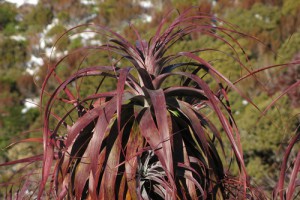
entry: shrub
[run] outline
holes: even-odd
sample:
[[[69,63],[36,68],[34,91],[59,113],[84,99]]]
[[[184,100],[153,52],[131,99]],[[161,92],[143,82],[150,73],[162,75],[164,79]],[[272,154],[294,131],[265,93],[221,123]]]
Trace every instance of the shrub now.
[[[147,41],[143,40],[136,29],[132,26],[137,41],[134,45],[117,33],[105,27],[89,25],[98,33],[106,37],[109,41],[101,46],[85,47],[85,51],[92,50],[100,54],[107,54],[111,64],[100,61],[97,65],[84,67],[79,66],[74,73],[62,80],[57,73],[60,65],[66,57],[50,68],[42,87],[41,102],[47,101],[43,108],[44,120],[44,153],[42,157],[37,156],[10,163],[43,160],[42,179],[38,190],[37,199],[43,196],[73,199],[193,199],[265,199],[263,193],[250,185],[246,172],[238,129],[233,118],[227,95],[228,89],[233,89],[253,104],[240,90],[208,62],[199,56],[199,52],[210,49],[200,48],[182,52],[172,52],[173,44],[185,37],[195,33],[208,36],[221,41],[233,48],[228,42],[217,34],[228,35],[236,31],[223,27],[214,27],[210,25],[211,16],[192,14],[193,9],[189,9],[169,22],[172,12],[160,23],[154,36]],[[92,77],[98,87],[92,92],[82,91],[81,82]],[[52,77],[59,83],[53,92],[47,91],[47,86]],[[104,88],[106,79],[113,80],[116,85],[108,90]],[[57,109],[62,103],[67,111],[61,116]],[[225,141],[230,144],[230,150],[225,149]],[[281,196],[282,184],[278,186]],[[20,193],[24,194],[25,189],[21,189]],[[29,186],[26,181],[24,187]]]

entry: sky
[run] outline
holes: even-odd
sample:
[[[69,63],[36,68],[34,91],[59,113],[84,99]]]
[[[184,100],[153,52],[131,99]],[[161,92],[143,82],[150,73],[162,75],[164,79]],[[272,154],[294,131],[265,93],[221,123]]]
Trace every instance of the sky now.
[[[38,2],[38,0],[4,0],[11,3],[15,3],[18,7],[26,3],[31,4],[37,4]]]

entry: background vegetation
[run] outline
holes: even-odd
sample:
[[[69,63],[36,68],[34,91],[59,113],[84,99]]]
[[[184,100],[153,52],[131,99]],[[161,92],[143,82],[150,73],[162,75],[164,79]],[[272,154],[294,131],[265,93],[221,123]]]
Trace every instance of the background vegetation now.
[[[50,65],[58,61],[60,57],[82,46],[97,45],[107,39],[91,32],[69,32],[56,44],[57,39],[67,30],[77,25],[85,23],[93,23],[106,25],[130,38],[132,33],[129,24],[133,23],[146,38],[154,32],[158,23],[164,14],[172,8],[176,8],[181,12],[192,5],[198,6],[199,12],[208,13],[231,23],[239,31],[258,39],[243,37],[237,34],[231,34],[242,46],[246,54],[238,52],[241,61],[248,69],[253,70],[272,65],[286,63],[299,60],[300,50],[300,1],[288,0],[234,0],[226,0],[212,1],[206,0],[182,1],[172,0],[164,1],[160,0],[138,1],[127,0],[117,1],[113,0],[97,1],[88,0],[84,1],[74,0],[54,1],[40,0],[37,5],[24,4],[18,8],[16,5],[0,0],[0,135],[1,154],[0,162],[17,159],[38,153],[43,147],[39,144],[30,144],[26,143],[9,148],[5,148],[9,143],[30,137],[36,137],[42,134],[40,128],[42,124],[38,104],[38,99],[43,79]],[[253,183],[260,186],[271,193],[278,179],[280,165],[285,147],[299,125],[300,87],[283,98],[262,117],[260,112],[236,93],[230,93],[229,97],[237,124],[240,130],[246,166]],[[300,68],[296,65],[283,69],[273,69],[259,73],[255,78],[251,78],[237,82],[237,86],[252,99],[255,104],[263,111],[285,88],[299,80]],[[182,51],[201,46],[208,49],[214,48],[227,53],[217,52],[212,53],[208,51],[201,53],[202,57],[209,61],[221,72],[234,83],[248,71],[241,68],[237,62],[227,56],[237,54],[221,41],[204,36],[196,34],[179,42],[173,47],[174,51]],[[59,74],[68,77],[80,62],[79,57],[85,55],[80,51],[76,51],[67,58],[59,69]],[[0,182],[10,180],[10,176],[21,168],[17,165],[9,168],[0,168]],[[93,87],[92,77],[84,84],[85,90],[80,91],[88,93]],[[89,56],[87,66],[97,62],[99,55]],[[111,55],[100,55],[105,62],[111,62]],[[107,80],[106,85],[108,89],[116,86]],[[56,108],[57,112],[63,112],[67,109],[62,106]],[[220,22],[210,21],[213,26],[225,25]],[[55,80],[51,80],[54,88],[56,84]],[[296,152],[292,152],[292,157],[296,157]],[[231,37],[224,35],[230,41]]]

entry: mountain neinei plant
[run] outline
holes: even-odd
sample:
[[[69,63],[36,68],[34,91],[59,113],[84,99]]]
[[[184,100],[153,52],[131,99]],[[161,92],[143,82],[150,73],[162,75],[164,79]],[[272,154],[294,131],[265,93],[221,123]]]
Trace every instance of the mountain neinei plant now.
[[[121,57],[120,61],[110,66],[104,65],[98,65],[81,69],[60,84],[51,96],[45,109],[43,178],[39,196],[43,190],[49,175],[53,174],[54,187],[59,198],[68,197],[79,199],[89,198],[94,199],[197,199],[226,198],[237,193],[245,197],[247,190],[246,175],[242,152],[236,137],[238,133],[229,108],[220,98],[226,97],[226,92],[222,86],[221,80],[234,87],[231,83],[202,58],[197,56],[197,51],[172,54],[167,53],[174,42],[191,33],[197,32],[214,36],[212,26],[199,24],[199,20],[206,20],[208,16],[190,15],[186,12],[177,17],[163,32],[164,20],[159,26],[155,35],[147,42],[141,39],[136,31],[137,41],[135,46],[131,44],[126,39],[104,27],[99,27],[99,31],[112,37],[108,43],[98,47],[100,51],[108,51]],[[205,113],[200,110],[206,106],[215,112],[230,142],[240,169],[240,180],[236,181],[241,185],[234,192],[227,186],[229,179],[219,155],[223,147],[220,133]],[[116,89],[104,92],[97,92],[77,101],[67,87],[74,82],[87,76],[98,76],[100,81],[103,77],[110,77],[116,80]],[[78,118],[73,125],[64,124],[64,119],[69,116],[70,112],[61,119],[53,131],[49,131],[49,118],[57,96],[64,90],[78,113]],[[200,70],[207,73],[220,87],[215,92],[198,74]],[[61,125],[69,126],[64,141],[58,143],[58,131]],[[183,80],[179,83],[164,88],[164,82],[170,77],[174,77]],[[51,168],[55,152],[58,153],[56,164],[51,172]],[[121,59],[126,59],[130,64],[123,67]],[[216,148],[216,141],[220,144],[221,150]],[[54,75],[55,68],[47,76]],[[186,70],[187,66],[191,71]]]
[[[162,21],[153,37],[148,41],[143,40],[133,26],[137,43],[133,44],[115,32],[105,27],[93,25],[97,33],[102,34],[109,39],[107,43],[92,48],[100,54],[108,54],[113,64],[102,64],[100,59],[98,65],[80,68],[66,79],[59,78],[56,71],[60,62],[49,69],[42,88],[42,102],[48,100],[43,108],[44,114],[44,156],[35,158],[43,160],[42,179],[38,192],[38,198],[46,196],[62,199],[217,199],[237,198],[242,199],[256,198],[257,193],[249,185],[239,138],[239,133],[232,115],[227,97],[227,88],[233,89],[245,97],[239,89],[213,67],[210,63],[199,56],[199,52],[208,50],[202,47],[189,51],[175,52],[172,48],[174,43],[191,34],[207,35],[226,43],[216,32],[220,32],[230,35],[231,30],[210,25],[211,16],[194,14],[189,10],[180,15],[171,22],[167,22],[168,17]],[[97,90],[83,97],[74,93],[73,86],[89,76],[100,83]],[[57,102],[72,106],[61,118],[54,113]],[[47,84],[52,76],[60,83],[50,95],[46,90]],[[103,89],[103,81],[105,77],[114,80],[116,87],[109,90]],[[222,139],[229,140],[233,157],[227,155]],[[237,162],[238,170],[233,176],[228,162]],[[57,121],[53,125],[53,115]],[[73,123],[69,123],[68,118],[72,118]],[[212,122],[211,113],[215,116]]]

